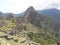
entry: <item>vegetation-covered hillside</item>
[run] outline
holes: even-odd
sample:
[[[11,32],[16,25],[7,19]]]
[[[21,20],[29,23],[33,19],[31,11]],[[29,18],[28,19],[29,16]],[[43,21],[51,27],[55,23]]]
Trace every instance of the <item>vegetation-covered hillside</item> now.
[[[0,16],[0,44],[3,45],[60,45],[60,34],[59,36],[60,32],[60,26],[55,20],[50,18],[51,17],[45,16],[43,16],[36,11],[35,10],[33,7],[29,7],[27,11],[25,13],[23,17],[14,17],[12,13],[11,15],[11,13],[6,16],[8,17],[3,18],[5,17]]]

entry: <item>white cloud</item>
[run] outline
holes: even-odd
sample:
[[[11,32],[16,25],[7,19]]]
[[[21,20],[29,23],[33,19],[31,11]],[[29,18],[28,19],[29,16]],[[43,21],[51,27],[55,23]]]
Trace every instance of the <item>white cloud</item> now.
[[[0,3],[0,11],[7,12],[19,13],[25,11],[29,6],[33,6],[36,10],[40,10],[50,8],[59,8],[60,6],[60,0],[1,0]]]

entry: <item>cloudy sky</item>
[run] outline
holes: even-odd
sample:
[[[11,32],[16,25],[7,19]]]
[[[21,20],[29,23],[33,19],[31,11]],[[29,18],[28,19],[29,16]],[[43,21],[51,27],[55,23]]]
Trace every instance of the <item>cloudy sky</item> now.
[[[60,0],[0,0],[0,11],[1,11],[5,13],[9,12],[16,13],[20,13],[25,11],[29,6],[33,6],[36,10],[41,10],[45,9],[54,8],[60,9]]]

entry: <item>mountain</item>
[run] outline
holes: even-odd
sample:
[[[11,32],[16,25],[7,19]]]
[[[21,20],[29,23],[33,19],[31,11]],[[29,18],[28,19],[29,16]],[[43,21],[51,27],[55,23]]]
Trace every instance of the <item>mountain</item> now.
[[[24,16],[24,13],[26,12],[21,12],[23,13],[20,13],[19,12],[18,17],[20,16]]]
[[[32,6],[28,8],[25,12],[24,16],[24,20],[27,22],[29,22],[37,27],[40,27],[38,28],[43,29],[51,33],[56,36],[57,32],[60,32],[60,25],[57,21],[50,17],[45,15],[43,15],[39,13],[38,13]]]
[[[27,21],[28,21],[35,25],[36,23],[36,26],[40,27],[41,29],[42,27],[42,25],[38,23],[40,23],[40,19],[39,21],[40,17],[39,19],[40,14],[39,16],[38,12],[36,12],[34,8],[32,6],[30,7],[26,10],[26,11],[24,15],[24,17],[26,20]]]
[[[4,13],[0,11],[0,16],[4,16]]]
[[[13,13],[0,13],[0,15],[1,15],[7,18],[2,20],[2,19],[0,19],[0,39],[3,40],[7,41],[7,43],[9,43],[10,45],[60,45],[60,42],[59,41],[60,41],[60,24],[56,22],[57,21],[52,18],[50,16],[47,16],[47,15],[42,15],[42,14],[38,13],[38,11],[35,10],[31,5],[26,11],[20,14],[13,14]],[[3,41],[2,42],[0,42],[1,45],[3,45],[2,43],[3,43]],[[20,15],[25,15],[21,17]],[[15,16],[18,16],[18,17],[15,17]],[[3,14],[3,15],[2,14]],[[14,16],[14,17],[13,16]]]
[[[0,16],[1,15],[4,13],[0,12]]]
[[[4,17],[5,18],[10,15],[11,15],[15,17],[23,16],[23,14],[22,13],[18,14],[10,13],[6,13],[0,12],[0,16]]]
[[[44,25],[44,27],[47,26],[47,27],[51,25],[52,26],[54,26],[55,24],[55,20],[48,16],[40,14],[39,14],[32,6],[28,8],[25,13],[24,16],[25,19],[35,25],[41,28],[43,28]],[[53,24],[54,25],[52,25],[52,24]]]
[[[53,8],[49,9],[47,9],[39,11],[37,11],[41,14],[45,15],[50,16],[55,19],[55,20],[60,22],[60,10]]]
[[[44,15],[49,16],[60,23],[60,10],[53,8],[49,9],[41,10],[36,11],[40,14]],[[24,16],[25,12],[20,13],[18,14],[10,13],[6,13],[0,12],[0,16],[6,17],[7,16],[11,14],[15,17]]]

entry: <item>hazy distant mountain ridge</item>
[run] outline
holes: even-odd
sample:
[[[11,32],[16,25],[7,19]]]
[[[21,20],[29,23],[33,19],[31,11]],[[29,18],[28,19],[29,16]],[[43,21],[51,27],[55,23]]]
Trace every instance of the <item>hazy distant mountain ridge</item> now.
[[[60,22],[60,10],[53,8],[49,9],[41,10],[35,11],[43,15],[49,16],[53,18],[55,20]],[[0,12],[0,16],[6,17],[7,16],[11,14],[15,17],[24,16],[25,12],[23,12],[18,14],[10,13],[6,13]],[[32,8],[32,10],[33,10],[33,9]]]
[[[55,19],[55,20],[60,21],[60,10],[53,8],[49,9],[47,9],[39,11],[37,11],[41,14],[45,15],[50,16]]]

